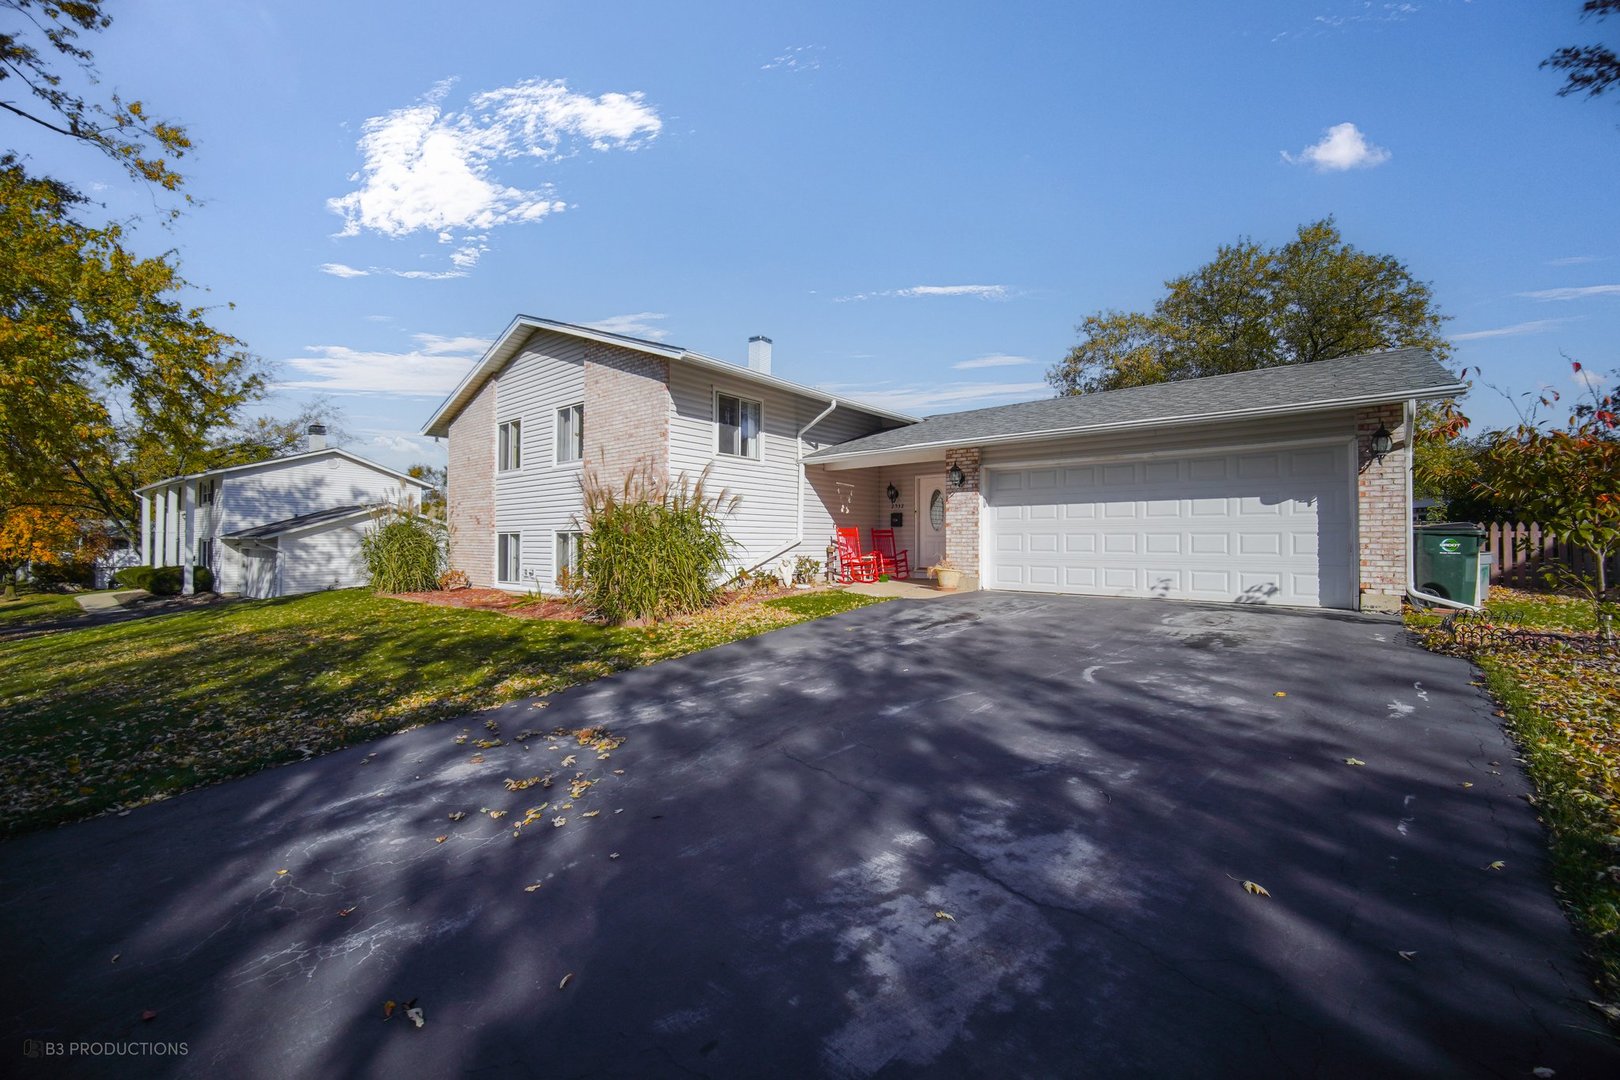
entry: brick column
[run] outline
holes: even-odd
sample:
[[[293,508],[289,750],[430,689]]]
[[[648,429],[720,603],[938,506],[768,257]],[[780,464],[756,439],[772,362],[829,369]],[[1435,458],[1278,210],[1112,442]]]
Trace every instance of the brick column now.
[[[670,417],[673,412],[667,360],[608,344],[592,343],[585,348],[584,375],[584,460],[610,487],[618,488],[629,471],[648,468],[659,485],[668,482]]]
[[[1406,472],[1410,438],[1404,426],[1404,409],[1399,403],[1361,409],[1356,413],[1358,488],[1360,609],[1365,611],[1398,612],[1405,592],[1407,547],[1410,539],[1411,509],[1406,496]],[[1375,459],[1371,449],[1372,436],[1381,425],[1389,430],[1395,443],[1381,461]]]
[[[948,560],[965,574],[964,589],[979,588],[980,490],[980,450],[972,447],[948,449],[946,453],[946,472],[954,465],[963,473],[960,485],[947,485],[945,517],[945,553]]]

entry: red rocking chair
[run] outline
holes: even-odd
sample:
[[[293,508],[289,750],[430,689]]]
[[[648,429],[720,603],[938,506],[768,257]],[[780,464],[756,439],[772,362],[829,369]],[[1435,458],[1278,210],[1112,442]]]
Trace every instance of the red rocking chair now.
[[[871,538],[873,553],[876,557],[878,573],[901,579],[909,579],[911,572],[909,561],[909,553],[907,549],[896,550],[895,534],[893,529],[871,529]]]
[[[878,574],[878,556],[874,553],[862,553],[860,549],[859,529],[851,528],[836,528],[836,545],[838,554],[839,572],[838,580],[845,585],[854,582],[876,582]]]

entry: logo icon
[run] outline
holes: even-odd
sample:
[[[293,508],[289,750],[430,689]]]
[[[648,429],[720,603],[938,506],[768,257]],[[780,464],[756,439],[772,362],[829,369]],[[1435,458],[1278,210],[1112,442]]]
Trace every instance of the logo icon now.
[[[25,1039],[23,1048],[24,1056],[28,1058],[39,1058],[43,1057],[44,1051],[44,1046],[42,1041],[37,1039]]]
[[[1440,541],[1439,548],[1442,553],[1453,554],[1459,554],[1461,551],[1461,544],[1459,540],[1451,538],[1447,538]]]

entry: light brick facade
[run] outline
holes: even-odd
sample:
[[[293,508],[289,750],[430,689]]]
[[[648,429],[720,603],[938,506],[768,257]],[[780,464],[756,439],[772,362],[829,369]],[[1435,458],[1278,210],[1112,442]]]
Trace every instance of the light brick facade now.
[[[465,572],[474,586],[492,586],[495,578],[495,512],[494,487],[496,466],[495,413],[496,384],[492,379],[449,425],[449,450],[447,470],[450,567]]]
[[[948,486],[946,500],[945,525],[945,548],[947,560],[964,573],[964,589],[979,588],[980,501],[980,452],[978,448],[954,448],[946,451],[946,472],[954,465],[962,471],[962,483]]]
[[[584,433],[584,460],[599,473],[603,480],[616,487],[628,472],[646,467],[660,485],[668,480],[670,418],[672,410],[667,360],[607,344],[591,343],[585,350],[584,377],[585,420]]]
[[[1360,600],[1363,611],[1399,612],[1406,585],[1406,562],[1411,523],[1406,490],[1406,473],[1410,439],[1405,428],[1403,407],[1397,403],[1358,410],[1356,417]],[[1371,450],[1373,434],[1382,426],[1393,435],[1393,450],[1378,461]]]

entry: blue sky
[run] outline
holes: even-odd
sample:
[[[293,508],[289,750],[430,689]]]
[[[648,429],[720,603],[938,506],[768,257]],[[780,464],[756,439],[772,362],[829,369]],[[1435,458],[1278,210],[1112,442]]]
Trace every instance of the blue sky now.
[[[1301,223],[1332,213],[1352,244],[1398,257],[1434,288],[1462,363],[1513,393],[1546,384],[1574,391],[1562,352],[1604,372],[1620,366],[1620,104],[1555,97],[1560,78],[1536,66],[1555,47],[1620,35],[1620,26],[1579,23],[1577,0],[960,4],[569,3],[395,4],[144,0],[114,7],[115,24],[93,42],[105,84],[186,125],[199,146],[184,163],[197,205],[171,230],[142,225],[139,246],[176,249],[188,278],[209,288],[218,323],[275,364],[282,387],[266,408],[289,414],[305,396],[327,393],[345,410],[357,449],[395,466],[443,457],[417,430],[486,343],[518,312],[609,326],[742,362],[750,334],[773,336],[777,374],[920,414],[1046,396],[1043,372],[1075,342],[1075,323],[1096,309],[1150,307],[1166,278],[1193,269],[1239,235],[1280,243]],[[152,197],[90,152],[9,126],[9,145],[103,201],[113,215],[152,214]],[[1478,425],[1511,422],[1512,408],[1482,387],[1466,407]]]

